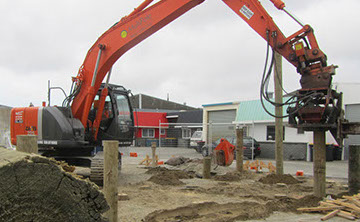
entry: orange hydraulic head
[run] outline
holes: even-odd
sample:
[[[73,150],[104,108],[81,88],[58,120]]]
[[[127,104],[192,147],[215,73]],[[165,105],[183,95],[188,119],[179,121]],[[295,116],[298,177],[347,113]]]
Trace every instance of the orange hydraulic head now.
[[[231,165],[234,159],[234,154],[235,146],[233,145],[225,139],[223,137],[220,141],[219,145],[214,149],[217,156],[218,155],[224,155],[224,158],[220,158],[218,159],[223,159],[223,162],[221,163],[217,163],[220,165],[227,166]]]

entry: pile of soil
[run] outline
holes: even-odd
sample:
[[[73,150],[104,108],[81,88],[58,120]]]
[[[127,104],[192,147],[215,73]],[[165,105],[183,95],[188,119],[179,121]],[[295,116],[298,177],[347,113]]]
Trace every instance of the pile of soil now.
[[[196,204],[193,204],[169,210],[157,210],[145,217],[144,222],[168,221],[199,221],[207,222],[230,221],[244,220],[255,219],[259,219],[268,217],[272,211],[267,209],[265,205],[260,203],[254,202],[245,201],[240,203],[232,203],[220,204],[213,202],[208,202]]]
[[[252,172],[246,171],[241,172],[235,171],[231,172],[227,172],[226,174],[222,175],[218,175],[214,176],[214,180],[219,181],[239,181],[245,179],[253,179],[255,175]]]
[[[190,158],[186,158],[181,156],[179,157],[173,157],[166,161],[165,164],[173,166],[177,166],[188,162],[190,161]]]
[[[164,167],[160,167],[161,166],[157,167],[151,168],[149,166],[148,170],[144,173],[149,174],[156,174],[158,173],[170,171],[170,169]]]
[[[160,185],[181,185],[185,184],[179,179],[189,179],[194,178],[194,175],[190,173],[178,170],[171,170],[161,167],[156,167],[158,168],[149,169],[146,173],[150,174],[154,174],[147,180]]]
[[[275,184],[279,183],[292,184],[296,184],[301,182],[299,181],[289,174],[280,175],[274,174],[268,174],[268,175],[259,179],[259,183],[260,182],[264,184]]]
[[[208,202],[196,204],[193,204],[168,210],[158,210],[153,212],[146,216],[144,220],[145,222],[168,221],[188,221],[207,222],[230,221],[257,219],[266,218],[275,211],[290,212],[298,213],[295,209],[302,207],[306,207],[317,206],[321,199],[311,195],[298,199],[284,197],[283,199],[273,200],[263,204],[258,202],[247,201],[235,203],[229,203],[221,204],[213,202]]]
[[[287,197],[286,197],[276,200],[271,201],[266,204],[268,209],[270,209],[273,211],[291,212],[296,213],[301,213],[297,211],[298,208],[305,207],[314,207],[318,206],[319,201],[323,200],[322,199],[313,195],[308,195],[298,199]]]

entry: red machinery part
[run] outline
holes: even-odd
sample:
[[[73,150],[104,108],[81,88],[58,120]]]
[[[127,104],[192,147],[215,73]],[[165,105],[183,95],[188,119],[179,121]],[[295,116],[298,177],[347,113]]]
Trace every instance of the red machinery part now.
[[[220,141],[220,142],[216,148],[214,150],[217,162],[218,165],[223,166],[227,166],[231,165],[234,159],[234,154],[235,146],[233,145],[227,140],[223,138]]]
[[[38,135],[38,115],[39,107],[23,107],[21,108],[13,108],[11,111],[11,123],[10,121],[11,129],[11,143],[16,146],[16,135]]]

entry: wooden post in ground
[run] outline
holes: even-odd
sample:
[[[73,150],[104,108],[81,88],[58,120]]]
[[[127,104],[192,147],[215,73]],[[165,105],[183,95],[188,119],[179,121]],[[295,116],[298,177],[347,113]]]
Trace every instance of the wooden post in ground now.
[[[29,153],[33,153],[37,154],[38,152],[37,136],[35,135],[17,135],[17,142],[16,149],[17,151]]]
[[[348,179],[349,193],[352,195],[359,193],[360,189],[360,145],[350,145],[349,148],[349,152],[348,171]]]
[[[314,179],[314,195],[318,197],[324,197],[326,193],[325,187],[326,183],[326,146],[325,135],[326,131],[322,130],[312,132],[314,133],[313,137],[314,141],[313,153],[314,155],[313,163]]]
[[[243,128],[241,127],[237,127],[236,132],[236,138],[237,136],[236,145],[236,167],[237,171],[242,172],[243,170]]]
[[[106,218],[108,218],[110,222],[117,222],[118,206],[118,186],[117,188],[118,182],[118,153],[119,141],[103,141],[104,153],[104,194],[107,201],[110,207],[110,209],[104,214]]]
[[[151,146],[152,152],[152,160],[151,167],[157,167],[156,151],[156,142],[152,142]]]
[[[211,175],[210,176],[211,166],[211,157],[204,157],[203,160],[203,179],[210,179]]]
[[[281,175],[284,173],[283,164],[283,119],[281,118],[275,118],[275,148],[276,170],[276,174]],[[279,53],[275,52],[275,62],[274,71],[275,99],[275,103],[283,103],[282,99],[283,95],[282,90],[282,57]],[[283,108],[282,106],[278,106],[276,107],[275,108],[275,115],[278,116],[283,116]]]

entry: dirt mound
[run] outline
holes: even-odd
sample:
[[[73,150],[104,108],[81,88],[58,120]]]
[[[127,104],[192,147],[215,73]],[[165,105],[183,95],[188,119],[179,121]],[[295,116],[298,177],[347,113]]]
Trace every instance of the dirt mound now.
[[[268,174],[268,175],[259,179],[259,182],[266,184],[274,184],[279,183],[292,184],[296,184],[301,182],[299,181],[289,174],[280,175],[274,174]]]
[[[149,174],[156,174],[158,173],[170,171],[171,170],[164,167],[155,167],[153,168],[148,168],[148,170],[144,173]]]
[[[165,164],[173,166],[177,166],[185,163],[190,161],[190,158],[186,158],[182,156],[178,157],[173,157],[166,161]]]
[[[159,210],[152,213],[145,217],[144,222],[170,221],[185,221],[208,222],[231,221],[240,220],[259,219],[268,217],[272,211],[270,211],[262,204],[255,202],[247,202],[236,203],[232,203],[220,204],[213,202],[207,202],[198,204],[194,204],[169,210]]]
[[[170,170],[162,167],[158,167],[158,168],[149,169],[146,173],[153,174],[155,174],[147,180],[160,185],[181,185],[185,184],[179,179],[189,179],[194,178],[193,174],[186,172],[178,170]]]
[[[254,178],[254,174],[250,172],[246,171],[241,172],[235,171],[231,172],[227,172],[226,174],[222,175],[218,175],[214,176],[214,180],[219,181],[239,181],[245,179],[252,179]]]
[[[322,199],[313,195],[308,195],[298,199],[287,197],[286,197],[276,200],[271,201],[266,204],[268,209],[269,208],[273,211],[277,211],[288,212],[299,213],[296,208],[307,207],[313,207],[318,206],[319,201],[323,200]]]
[[[231,221],[258,219],[266,218],[275,211],[290,212],[299,213],[295,210],[300,207],[306,207],[317,206],[321,199],[311,195],[298,199],[286,197],[281,199],[269,201],[265,204],[263,204],[256,202],[245,201],[240,203],[231,203],[221,204],[213,202],[208,202],[188,205],[186,206],[168,210],[158,210],[147,215],[143,221],[147,222],[168,221],[183,221],[206,222]]]

